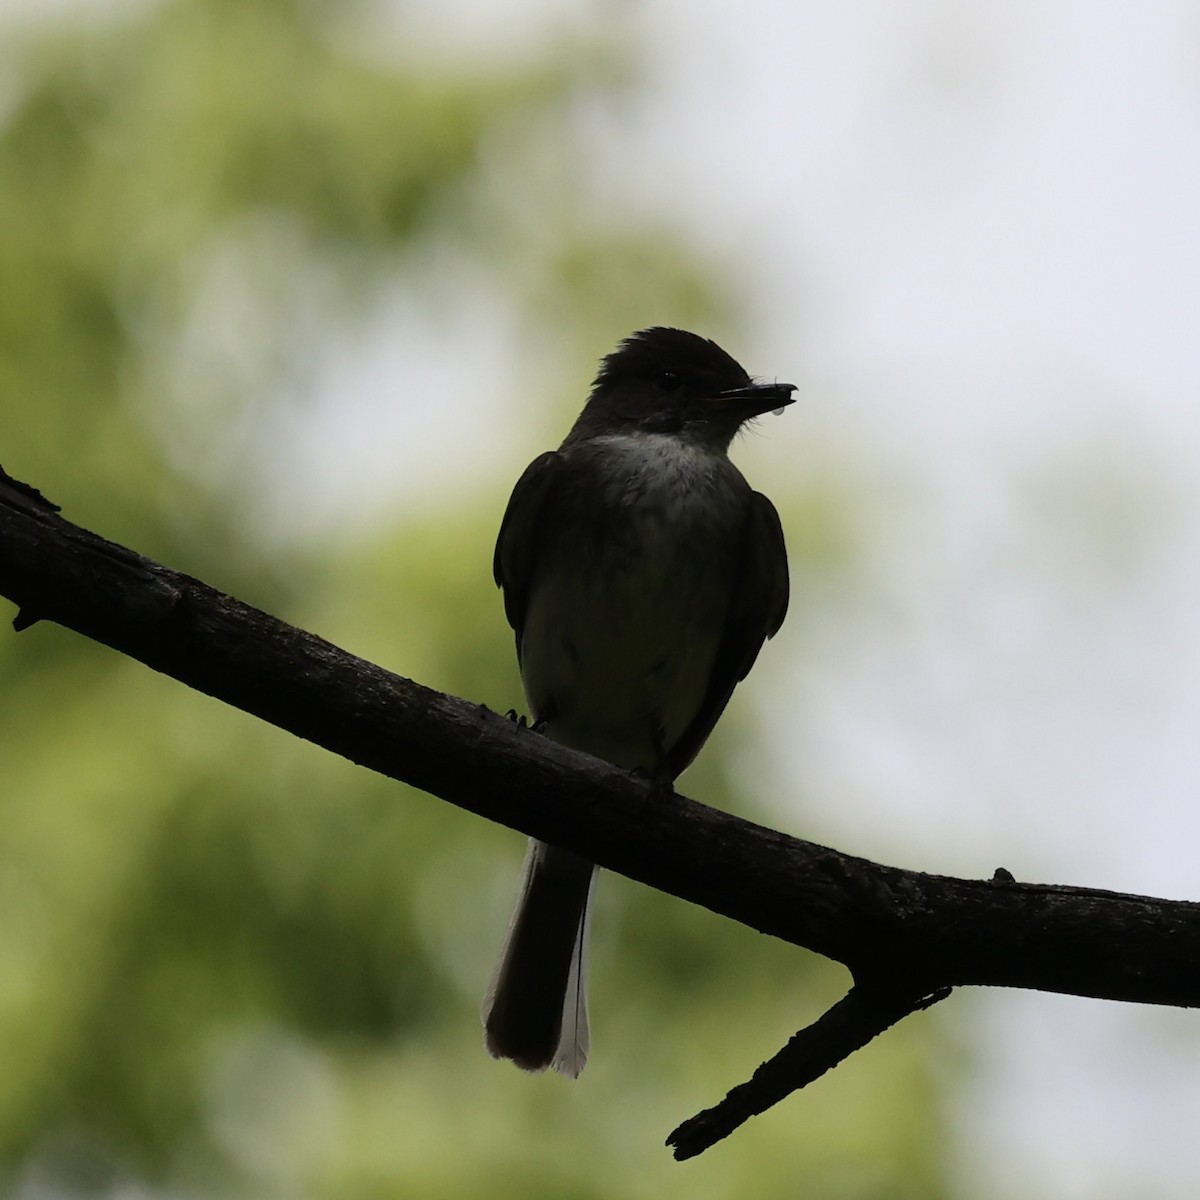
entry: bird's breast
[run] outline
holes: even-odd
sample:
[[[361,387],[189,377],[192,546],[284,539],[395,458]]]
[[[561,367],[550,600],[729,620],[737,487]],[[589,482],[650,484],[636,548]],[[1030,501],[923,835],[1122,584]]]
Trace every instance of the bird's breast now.
[[[629,767],[653,768],[688,727],[704,700],[727,613],[748,495],[743,479],[725,456],[677,444],[673,437],[643,436],[610,440],[581,464],[578,490],[549,521],[551,532],[538,556],[521,638],[522,673],[530,705],[556,740]]]

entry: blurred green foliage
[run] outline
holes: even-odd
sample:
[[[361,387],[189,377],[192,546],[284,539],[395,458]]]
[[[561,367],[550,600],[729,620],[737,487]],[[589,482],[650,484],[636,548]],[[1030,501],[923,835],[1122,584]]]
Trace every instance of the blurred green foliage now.
[[[515,887],[520,838],[348,765],[55,627],[0,639],[0,1187],[19,1197],[138,1195],[384,1197],[690,1196],[935,1197],[943,1192],[930,1026],[912,1023],[691,1165],[675,1166],[660,1142],[675,1122],[711,1102],[837,995],[845,981],[825,963],[619,879],[603,880],[596,923],[593,1062],[580,1083],[523,1076],[483,1054],[476,1012]],[[223,474],[195,470],[197,456],[228,451],[269,390],[296,373],[298,297],[319,291],[324,315],[352,324],[383,285],[405,277],[419,248],[449,248],[501,284],[540,343],[584,364],[650,308],[677,324],[727,319],[693,250],[672,234],[599,220],[576,178],[569,119],[580,93],[629,90],[619,44],[591,50],[558,38],[521,61],[465,68],[355,52],[340,8],[291,0],[184,0],[130,6],[84,27],[31,24],[2,51],[8,89],[0,136],[0,462],[65,505],[67,515],[430,684],[506,709],[520,696],[508,633],[488,572],[501,494],[464,495],[452,510],[401,515],[394,526],[296,552],[250,533],[236,453]],[[197,302],[213,263],[232,249],[250,283],[233,362],[193,352]],[[792,512],[793,544],[817,563],[838,557],[838,506],[820,495]],[[688,792],[736,806],[731,740],[747,730],[735,719],[686,782]]]

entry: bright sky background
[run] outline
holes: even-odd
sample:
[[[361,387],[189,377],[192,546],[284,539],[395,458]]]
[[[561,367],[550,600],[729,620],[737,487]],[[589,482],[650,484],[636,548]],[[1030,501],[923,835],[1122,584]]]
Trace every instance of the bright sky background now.
[[[413,22],[425,22],[423,47],[517,48],[549,24],[602,33],[618,20],[639,28],[652,87],[621,112],[581,112],[580,137],[595,171],[598,204],[668,214],[726,263],[737,263],[755,318],[745,344],[727,346],[753,372],[799,383],[799,404],[738,446],[737,458],[758,485],[779,491],[808,471],[840,471],[864,497],[865,569],[823,600],[815,628],[787,626],[738,697],[780,749],[769,797],[782,827],[905,866],[982,877],[1002,863],[1020,877],[1196,899],[1200,826],[1200,8],[1183,0],[905,0],[656,1],[589,6],[573,0],[443,0],[438,6],[396,6],[411,46]],[[957,995],[943,1009],[978,1069],[954,1108],[963,1133],[962,1194],[977,1200],[1193,1199],[1200,1189],[1200,1015],[1034,994]],[[340,460],[347,470],[327,494],[285,495],[285,512],[327,525],[371,502],[446,504],[462,477],[444,469],[450,447],[513,479],[536,451],[514,426],[502,305],[485,295],[466,300],[452,329],[399,297],[367,332],[332,357],[311,424],[281,445],[292,478]]]
[[[776,675],[777,744],[797,748],[799,778],[830,808],[826,837],[841,847],[926,869],[983,876],[1002,863],[1023,877],[1196,899],[1200,832],[1200,10],[1186,3],[1047,2],[994,5],[963,3],[760,4],[707,6],[703,21],[683,2],[652,7],[662,46],[679,30],[688,42],[656,57],[670,76],[662,123],[643,132],[663,202],[682,202],[711,237],[752,256],[769,292],[755,370],[799,371],[819,397],[820,412],[771,427],[756,450],[769,466],[850,446],[878,510],[872,574],[830,605],[827,631],[804,638],[798,680]],[[966,1136],[963,1194],[981,1197],[1195,1197],[1200,1180],[1200,1022],[1194,1013],[1158,1012],[1066,998],[992,993],[955,999],[961,1041],[981,1064],[957,1111]]]

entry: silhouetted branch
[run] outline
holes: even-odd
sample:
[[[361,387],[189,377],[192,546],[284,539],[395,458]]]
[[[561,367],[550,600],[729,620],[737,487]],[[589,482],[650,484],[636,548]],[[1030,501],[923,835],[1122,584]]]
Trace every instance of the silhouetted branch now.
[[[951,988],[944,988],[926,997],[903,997],[892,995],[873,995],[856,986],[814,1023],[796,1033],[779,1053],[758,1067],[749,1081],[733,1088],[721,1102],[682,1123],[666,1138],[677,1160],[692,1158],[727,1136],[752,1116],[762,1113],[793,1092],[809,1084],[903,1018],[931,1006],[949,995]]]
[[[527,834],[573,850],[609,869],[847,965],[857,984],[843,1002],[795,1040],[732,1098],[676,1130],[678,1152],[694,1153],[768,1103],[810,1080],[922,1001],[956,985],[992,985],[1179,1006],[1200,1006],[1200,905],[1072,887],[1018,883],[1001,870],[990,880],[967,880],[900,870],[815,845],[697,803],[599,760],[561,747],[495,713],[393,674],[190,578],[68,523],[37,491],[0,474],[0,593],[18,604],[17,629],[41,619],[53,621],[364,766]]]

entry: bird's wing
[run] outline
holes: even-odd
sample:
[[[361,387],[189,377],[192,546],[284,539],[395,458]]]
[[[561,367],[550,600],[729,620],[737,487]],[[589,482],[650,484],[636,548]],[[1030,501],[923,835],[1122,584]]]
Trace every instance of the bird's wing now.
[[[769,498],[753,491],[731,600],[705,698],[692,722],[667,753],[664,765],[672,779],[678,776],[696,756],[726,706],[737,683],[744,679],[753,665],[764,641],[778,632],[786,614],[789,597],[789,580],[785,545],[779,517]]]
[[[538,534],[538,526],[546,509],[546,501],[561,473],[563,456],[554,450],[537,457],[526,469],[514,487],[498,534],[493,564],[495,582],[503,589],[506,617],[517,634],[518,655],[520,650],[520,634],[523,627],[530,583],[543,540]]]

